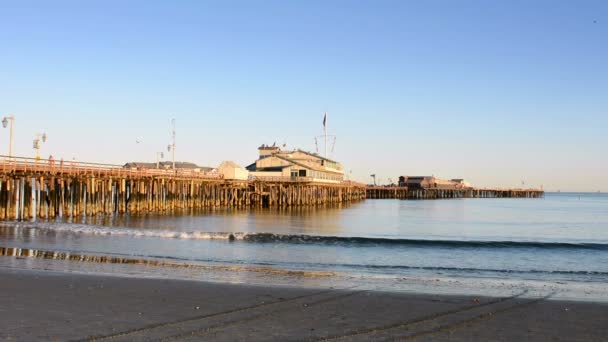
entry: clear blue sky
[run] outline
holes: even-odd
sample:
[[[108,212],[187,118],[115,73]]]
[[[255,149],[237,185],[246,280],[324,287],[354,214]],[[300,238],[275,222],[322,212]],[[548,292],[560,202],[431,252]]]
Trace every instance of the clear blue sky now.
[[[357,180],[370,181],[369,174],[376,173],[382,182],[402,174],[465,178],[480,186],[544,185],[549,190],[608,191],[608,1],[148,1],[0,1],[0,115],[16,115],[16,154],[33,156],[32,139],[36,132],[45,130],[49,137],[42,154],[59,158],[118,163],[130,160],[155,160],[155,152],[167,147],[169,117],[177,120],[177,159],[215,166],[227,158],[243,165],[255,160],[260,143],[286,142],[288,146],[314,150],[314,136],[322,133],[322,113],[328,110],[330,133],[338,135],[333,156],[344,164]],[[0,153],[7,154],[8,130],[0,129]]]

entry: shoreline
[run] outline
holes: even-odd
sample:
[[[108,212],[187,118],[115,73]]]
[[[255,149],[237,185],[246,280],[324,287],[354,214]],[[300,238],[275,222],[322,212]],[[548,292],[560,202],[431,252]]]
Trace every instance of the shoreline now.
[[[218,283],[249,284],[260,286],[283,286],[299,288],[350,288],[355,287],[372,291],[396,292],[413,294],[500,297],[508,296],[525,291],[529,297],[551,293],[550,300],[608,303],[608,284],[604,282],[596,282],[522,279],[502,277],[469,277],[432,274],[427,275],[421,274],[395,275],[345,272],[337,270],[294,269],[260,265],[211,263],[188,263],[158,258],[132,258],[120,256],[42,251],[24,248],[2,248],[3,253],[0,257],[0,269],[61,272],[71,274],[110,276],[149,279],[180,280]]]
[[[608,303],[598,303],[549,300],[551,293],[531,293],[516,292],[509,296],[489,297],[447,295],[378,291],[357,287],[347,289],[235,284],[187,280],[128,277],[71,273],[67,272],[0,268],[0,293],[4,305],[0,309],[0,339],[37,340],[102,340],[110,337],[114,340],[144,340],[165,338],[181,340],[303,340],[393,340],[399,338],[419,338],[423,340],[526,340],[601,340],[608,332]]]

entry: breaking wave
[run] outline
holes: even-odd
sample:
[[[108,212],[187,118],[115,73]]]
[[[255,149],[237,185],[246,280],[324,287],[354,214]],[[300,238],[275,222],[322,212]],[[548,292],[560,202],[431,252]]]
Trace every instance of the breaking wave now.
[[[109,227],[73,224],[43,223],[25,223],[13,224],[1,223],[0,228],[11,228],[41,230],[64,233],[98,235],[142,237],[196,240],[216,240],[237,241],[257,243],[323,244],[328,245],[355,246],[391,246],[416,247],[459,248],[479,248],[490,249],[523,248],[548,249],[576,249],[608,251],[608,244],[604,243],[540,242],[536,241],[490,241],[468,240],[441,240],[419,239],[400,239],[365,237],[353,237],[331,236],[296,234],[254,233],[242,232],[203,232],[197,231],[185,232],[166,230],[140,229],[117,227]]]

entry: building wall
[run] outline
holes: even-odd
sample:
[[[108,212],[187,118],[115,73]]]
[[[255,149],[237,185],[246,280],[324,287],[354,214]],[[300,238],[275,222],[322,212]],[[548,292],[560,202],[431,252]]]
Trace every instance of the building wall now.
[[[249,175],[248,171],[239,167],[234,167],[227,165],[221,165],[219,168],[219,173],[222,174],[224,179],[245,180],[247,180]]]
[[[344,175],[341,165],[336,162],[331,162],[323,159],[317,156],[299,151],[277,151],[266,149],[260,149],[260,158],[256,162],[256,169],[278,168],[282,166],[282,170],[270,171],[256,171],[249,173],[253,176],[262,177],[307,177],[316,182],[329,183],[337,183],[343,181]]]
[[[268,157],[256,160],[256,168],[261,169],[259,168],[277,167],[289,165],[290,163],[286,161],[273,156],[272,157]]]
[[[401,176],[399,179],[399,186],[406,186],[411,189],[424,189],[428,188],[449,189],[457,189],[471,186],[465,181],[459,182],[452,180],[439,179],[434,177],[422,179],[418,177],[410,177]]]
[[[266,171],[252,171],[248,173],[250,174],[248,175],[255,177],[283,177],[283,175],[281,171],[276,171],[272,172]]]

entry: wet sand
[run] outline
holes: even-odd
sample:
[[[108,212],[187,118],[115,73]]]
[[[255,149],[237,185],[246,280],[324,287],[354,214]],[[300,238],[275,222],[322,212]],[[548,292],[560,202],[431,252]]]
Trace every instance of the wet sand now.
[[[331,341],[408,340],[413,339],[439,341],[497,340],[502,341],[527,340],[602,341],[608,334],[608,304],[549,300],[550,294],[543,294],[494,298],[381,292],[353,289],[276,287],[213,283],[195,281],[130,278],[41,271],[0,269],[0,340],[102,340],[125,341],[162,339],[171,340],[201,340],[224,341],[242,340],[265,341],[305,340]]]

